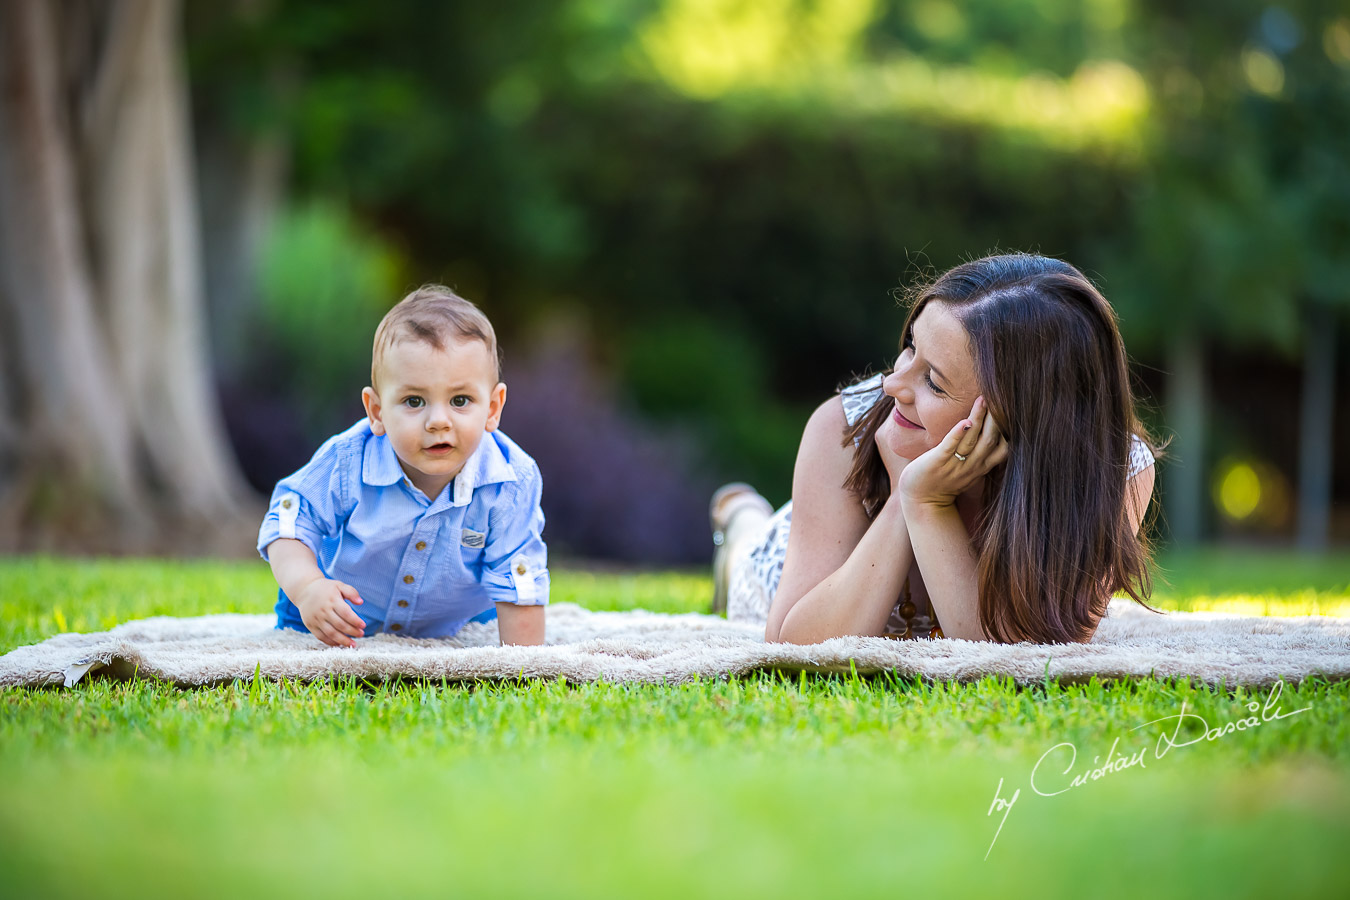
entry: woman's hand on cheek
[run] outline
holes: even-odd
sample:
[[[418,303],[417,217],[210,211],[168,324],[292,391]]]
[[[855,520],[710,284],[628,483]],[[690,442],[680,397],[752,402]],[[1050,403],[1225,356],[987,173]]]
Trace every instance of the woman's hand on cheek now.
[[[1008,444],[988,410],[982,396],[976,400],[969,417],[957,423],[938,445],[924,453],[907,466],[899,479],[899,489],[904,503],[917,502],[940,506],[953,506],[957,496],[968,489],[989,471],[1007,458]]]

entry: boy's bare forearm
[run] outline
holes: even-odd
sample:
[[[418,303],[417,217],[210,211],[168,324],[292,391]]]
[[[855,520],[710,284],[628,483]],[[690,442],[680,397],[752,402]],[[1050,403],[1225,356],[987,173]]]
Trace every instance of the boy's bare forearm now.
[[[318,566],[314,553],[301,541],[281,537],[267,546],[269,561],[274,577],[282,591],[292,598],[297,598],[305,587],[315,581],[325,577]]]
[[[502,645],[542,645],[545,640],[545,606],[523,606],[511,603],[496,603],[498,616],[499,632]]]
[[[778,640],[800,644],[813,643],[844,635],[881,634],[908,575],[914,557],[899,500],[894,498],[887,502],[843,565],[804,595],[787,613],[777,636]]]

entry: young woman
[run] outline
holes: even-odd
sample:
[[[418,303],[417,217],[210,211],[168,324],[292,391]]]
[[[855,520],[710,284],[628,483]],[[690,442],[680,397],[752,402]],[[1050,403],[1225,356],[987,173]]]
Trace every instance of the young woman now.
[[[765,622],[767,640],[809,644],[844,634],[1050,643],[1090,641],[1113,593],[1122,592],[1148,607],[1148,549],[1138,534],[1153,491],[1155,449],[1135,415],[1125,351],[1110,304],[1080,271],[1061,261],[1031,254],[989,256],[954,268],[916,294],[893,370],[855,384],[818,407],[805,428],[796,464],[792,501],[776,513],[746,485],[727,485],[713,499],[718,598],[733,619]]]

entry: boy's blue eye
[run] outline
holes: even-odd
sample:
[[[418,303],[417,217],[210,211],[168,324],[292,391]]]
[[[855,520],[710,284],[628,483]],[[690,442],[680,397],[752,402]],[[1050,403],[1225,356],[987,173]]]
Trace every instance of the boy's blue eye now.
[[[425,400],[418,396],[410,396],[404,399],[404,404],[410,408],[422,408],[425,404]]]
[[[462,408],[468,405],[473,399],[466,395],[457,395],[451,399],[451,404],[456,408]]]

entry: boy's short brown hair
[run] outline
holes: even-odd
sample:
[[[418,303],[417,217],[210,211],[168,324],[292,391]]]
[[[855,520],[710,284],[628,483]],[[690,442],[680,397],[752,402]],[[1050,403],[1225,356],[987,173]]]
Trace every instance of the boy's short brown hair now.
[[[378,390],[378,373],[387,350],[400,340],[414,340],[430,344],[438,350],[444,350],[447,339],[452,337],[481,340],[487,346],[495,365],[495,379],[500,382],[500,354],[492,324],[478,307],[445,286],[432,284],[423,286],[405,297],[385,315],[375,333],[372,358],[371,385]]]

